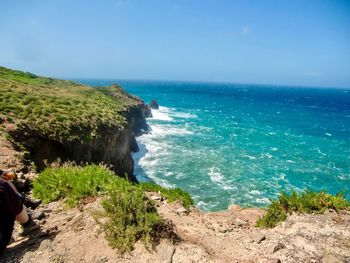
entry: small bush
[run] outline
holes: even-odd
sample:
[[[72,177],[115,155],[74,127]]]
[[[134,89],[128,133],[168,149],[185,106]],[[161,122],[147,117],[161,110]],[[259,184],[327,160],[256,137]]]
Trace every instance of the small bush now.
[[[112,247],[117,248],[120,253],[123,253],[131,250],[135,242],[140,239],[148,248],[159,233],[157,230],[162,229],[165,222],[160,218],[154,205],[145,195],[145,193],[138,187],[124,180],[123,184],[112,184],[108,192],[107,197],[103,200],[102,205],[104,211],[97,216],[97,221],[101,223],[100,218],[105,218],[108,220],[102,224],[105,231],[108,242]]]
[[[277,200],[273,200],[268,208],[267,213],[263,216],[257,221],[257,227],[271,228],[276,226],[279,222],[283,221],[287,218],[287,214],[292,214],[293,212],[304,213],[323,213],[328,209],[332,209],[336,211],[350,209],[350,203],[344,198],[342,193],[335,195],[328,194],[322,191],[321,192],[305,191],[299,194],[294,191],[289,195],[284,192],[281,193]]]
[[[104,166],[92,165],[83,167],[75,166],[64,166],[57,168],[49,168],[42,172],[34,179],[33,186],[33,195],[46,203],[57,200],[62,199],[70,206],[79,204],[85,198],[89,196],[95,196],[103,194],[105,197],[102,201],[102,206],[103,210],[94,213],[95,220],[100,223],[105,231],[107,240],[112,247],[117,248],[120,253],[123,253],[132,250],[133,246],[136,241],[140,240],[148,247],[161,237],[169,237],[176,240],[176,235],[173,230],[172,225],[164,221],[158,214],[153,202],[147,198],[145,191],[159,191],[171,202],[177,200],[181,201],[184,205],[188,206],[192,204],[192,200],[188,194],[179,189],[166,189],[160,186],[153,184],[134,184],[123,178],[115,176],[115,174]]]

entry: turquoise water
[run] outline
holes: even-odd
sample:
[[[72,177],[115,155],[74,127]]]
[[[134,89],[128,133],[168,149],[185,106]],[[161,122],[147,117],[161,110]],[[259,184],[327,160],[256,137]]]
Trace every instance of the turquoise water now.
[[[152,180],[164,186],[179,187],[191,193],[198,207],[207,211],[215,211],[225,209],[232,203],[247,206],[264,206],[282,190],[302,190],[306,188],[314,190],[326,190],[332,194],[343,190],[349,199],[350,185],[350,90],[243,85],[202,83],[93,80],[83,80],[82,82],[97,86],[118,82],[130,93],[138,95],[147,102],[155,98],[161,106],[159,110],[153,110],[154,118],[147,121],[152,129],[149,133],[138,138],[141,151],[134,155],[136,161],[135,173],[140,180]]]

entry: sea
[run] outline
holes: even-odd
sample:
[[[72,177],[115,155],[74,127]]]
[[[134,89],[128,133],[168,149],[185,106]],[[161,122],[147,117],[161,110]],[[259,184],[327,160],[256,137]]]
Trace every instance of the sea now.
[[[249,85],[226,83],[210,83],[155,81],[99,80],[85,79],[78,82],[95,86],[104,86],[118,83],[128,92],[138,96],[148,104],[154,98],[160,105],[159,110],[152,110],[153,118],[146,119],[151,129],[145,134],[137,138],[140,151],[134,154],[136,177],[141,181],[153,181],[165,187],[179,187],[190,193],[197,207],[205,211],[215,211],[224,210],[233,204],[249,207],[265,207],[282,191],[323,190],[333,194],[343,192],[346,198],[350,199],[350,89],[294,87],[261,85]]]

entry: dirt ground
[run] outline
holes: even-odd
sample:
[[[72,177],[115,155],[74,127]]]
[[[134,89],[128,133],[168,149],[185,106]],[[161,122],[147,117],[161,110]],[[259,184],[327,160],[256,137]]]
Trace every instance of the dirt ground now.
[[[34,217],[44,217],[37,221],[41,227],[40,231],[28,238],[22,238],[18,236],[19,226],[15,227],[14,240],[2,256],[0,262],[87,262],[91,263],[114,262],[148,262],[152,263],[161,262],[172,262],[176,263],[185,262],[288,262],[350,262],[350,212],[343,212],[339,214],[332,212],[321,215],[292,215],[284,222],[275,228],[266,230],[254,227],[255,221],[265,212],[260,209],[243,209],[238,206],[232,206],[229,210],[216,213],[204,213],[194,208],[187,210],[178,203],[169,203],[156,193],[150,193],[150,198],[156,202],[158,211],[164,218],[173,222],[177,233],[181,241],[174,243],[169,240],[163,240],[152,250],[147,250],[142,244],[137,243],[134,250],[129,254],[120,255],[108,245],[100,228],[92,217],[92,211],[100,209],[99,200],[91,200],[86,204],[74,209],[66,209],[62,203],[56,202],[46,205],[41,205],[34,213]]]

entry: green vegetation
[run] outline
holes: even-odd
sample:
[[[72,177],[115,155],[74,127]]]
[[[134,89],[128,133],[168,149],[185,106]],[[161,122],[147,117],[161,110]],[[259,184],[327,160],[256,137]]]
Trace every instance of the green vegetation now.
[[[166,189],[160,186],[148,183],[134,184],[124,179],[117,176],[107,168],[103,166],[93,165],[83,167],[77,166],[62,166],[58,168],[48,168],[37,176],[33,182],[33,195],[46,203],[60,199],[64,199],[67,205],[72,206],[76,205],[83,201],[86,197],[92,196],[105,195],[102,204],[103,210],[95,214],[95,218],[102,226],[106,233],[107,240],[111,246],[116,248],[121,252],[130,251],[137,240],[141,240],[147,247],[160,237],[173,235],[171,227],[158,215],[153,202],[147,198],[146,191],[160,191],[169,202],[178,201],[182,202],[186,207],[193,203],[189,195],[180,189]]]
[[[0,66],[0,127],[3,132],[6,124],[14,124],[18,128],[25,127],[53,139],[62,140],[88,140],[98,135],[98,129],[107,127],[116,128],[123,126],[125,123],[125,119],[121,113],[128,107],[137,103],[135,99],[115,87],[108,87],[96,89],[69,81],[40,77],[31,73],[11,70]]]
[[[150,246],[152,242],[159,235],[158,230],[164,228],[163,226],[165,223],[162,218],[158,215],[157,211],[153,203],[146,197],[144,192],[139,188],[124,180],[117,184],[112,184],[109,189],[107,197],[102,202],[103,211],[96,216],[97,220],[103,227],[105,231],[107,240],[112,247],[117,248],[119,252],[123,253],[132,249],[135,242],[139,239],[147,246]],[[102,222],[101,218],[108,218],[108,222],[102,223]]]
[[[125,181],[124,179],[117,177],[112,171],[102,166],[90,165],[85,167],[77,166],[64,166],[57,168],[47,168],[34,179],[33,184],[33,192],[34,196],[40,199],[45,203],[47,203],[61,199],[65,199],[65,202],[70,206],[76,205],[85,198],[91,196],[97,196],[106,193],[109,186],[115,183],[117,184]]]
[[[324,192],[319,192],[305,191],[299,194],[294,191],[289,195],[284,192],[281,193],[277,200],[273,200],[268,208],[267,213],[257,221],[257,227],[271,228],[276,226],[280,222],[286,219],[288,214],[292,214],[293,212],[304,213],[318,213],[320,214],[324,212],[328,209],[331,209],[336,211],[343,210],[350,210],[350,203],[343,197],[342,193],[335,195],[328,194]]]
[[[192,204],[193,206],[193,201],[190,195],[186,192],[179,188],[172,188],[170,189],[162,187],[154,183],[141,183],[140,182],[139,187],[145,191],[154,192],[160,192],[169,202],[180,201],[185,208],[189,208]]]

